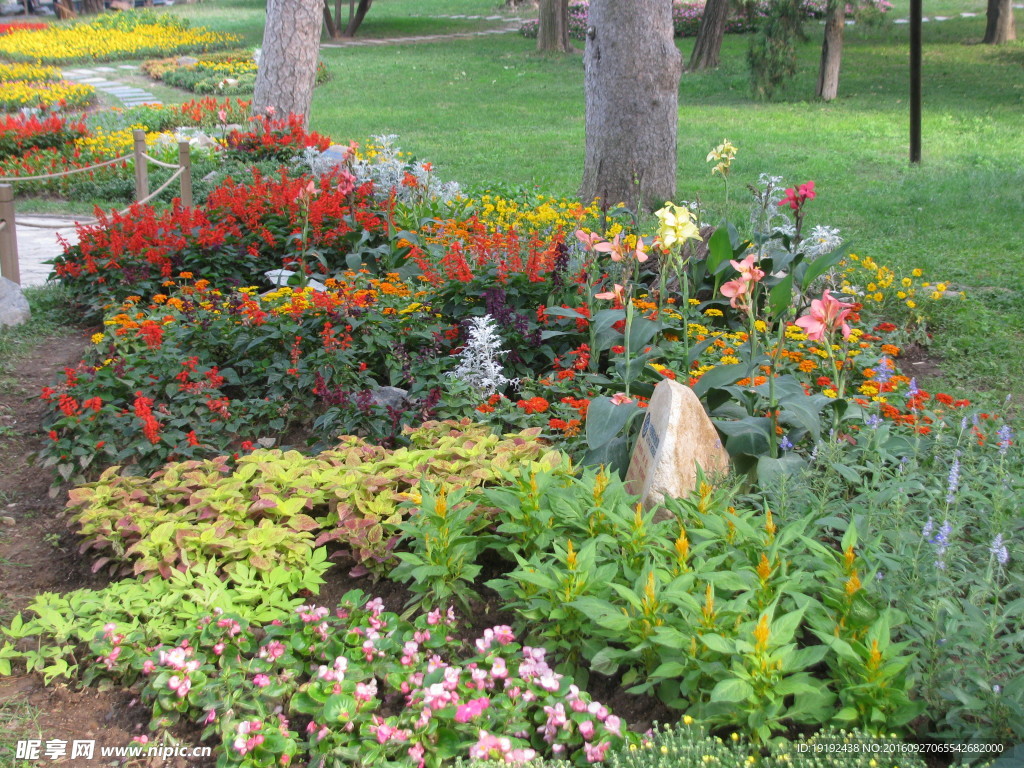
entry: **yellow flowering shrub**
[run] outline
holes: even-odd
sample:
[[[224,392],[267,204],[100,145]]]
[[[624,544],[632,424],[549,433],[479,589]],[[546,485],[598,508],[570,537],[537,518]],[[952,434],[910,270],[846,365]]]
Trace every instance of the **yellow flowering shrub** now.
[[[90,104],[95,98],[95,89],[89,85],[64,81],[46,82],[14,81],[4,83],[0,95],[0,111],[15,111],[25,107],[47,109],[56,106],[66,108],[79,108]]]
[[[11,60],[47,63],[64,63],[80,61],[98,61],[206,51],[224,47],[237,40],[236,36],[219,33],[200,27],[190,27],[183,20],[153,13],[131,12],[118,12],[88,21],[63,25],[54,24],[43,30],[20,30],[0,38],[0,57]]]
[[[131,152],[134,144],[133,133],[135,129],[147,129],[143,124],[135,124],[123,129],[110,131],[98,126],[91,134],[76,140],[75,145],[83,154],[97,161],[119,157]],[[152,147],[162,138],[173,134],[165,132],[147,132],[146,137],[147,146]]]
[[[594,204],[584,208],[578,201],[536,194],[535,199],[527,202],[495,194],[483,194],[478,200],[470,202],[475,204],[480,220],[485,223],[490,231],[506,229],[514,229],[520,232],[536,232],[567,231],[574,230],[585,217],[596,217],[599,213],[599,208]]]
[[[861,257],[852,253],[841,265],[839,289],[845,293],[860,296],[863,303],[878,313],[896,318],[906,314],[908,310],[916,310],[922,301],[937,301],[953,296],[947,283],[933,283],[922,281],[923,271],[919,268],[912,269],[910,275],[900,277],[890,268],[878,265],[871,257]],[[912,313],[918,321],[922,317],[920,313]]]
[[[38,82],[57,81],[62,79],[60,69],[28,63],[6,63],[0,62],[0,82],[7,83],[18,81]]]

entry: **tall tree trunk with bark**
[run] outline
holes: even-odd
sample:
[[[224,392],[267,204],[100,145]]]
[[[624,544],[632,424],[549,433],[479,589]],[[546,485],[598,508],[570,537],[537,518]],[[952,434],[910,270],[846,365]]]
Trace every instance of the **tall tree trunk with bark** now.
[[[983,43],[990,44],[1000,44],[1016,40],[1016,33],[1013,4],[1012,0],[988,0],[987,7],[987,24]]]
[[[281,117],[291,114],[301,115],[307,123],[315,82],[324,0],[268,0],[267,19],[254,91],[252,109],[255,114],[266,114],[269,107],[273,109],[275,114]]]
[[[639,206],[653,209],[674,198],[676,188],[678,105],[678,90],[681,73],[681,56],[673,41],[672,0],[591,0],[585,53],[586,149],[581,195],[585,201],[598,197],[605,208],[621,202],[634,210]]]
[[[573,50],[570,40],[569,31],[568,0],[539,0],[539,22],[537,44],[537,51],[542,52],[558,52],[565,53]]]
[[[826,101],[830,101],[837,97],[838,90],[845,24],[845,14],[846,0],[832,0],[828,6],[816,92],[817,96]]]
[[[348,25],[342,34],[343,37],[353,37],[363,21],[372,3],[372,0],[359,0],[358,4],[355,8],[353,13],[350,5],[350,17]]]
[[[695,43],[687,69],[691,71],[698,71],[718,68],[720,61],[720,54],[728,17],[730,0],[707,0],[704,9]]]

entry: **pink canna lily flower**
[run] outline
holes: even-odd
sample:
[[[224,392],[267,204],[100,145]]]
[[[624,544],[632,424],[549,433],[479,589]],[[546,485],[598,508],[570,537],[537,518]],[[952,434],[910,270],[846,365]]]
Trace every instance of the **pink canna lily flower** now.
[[[595,298],[605,300],[617,300],[621,303],[624,303],[624,289],[622,285],[614,284],[613,289],[602,293],[595,294]]]
[[[729,281],[722,285],[721,290],[722,295],[730,299],[730,306],[734,308],[743,309],[748,308],[750,295],[755,281],[740,278],[735,280]]]
[[[756,266],[757,260],[756,254],[752,253],[747,255],[742,261],[729,260],[732,267],[740,273],[740,280],[747,282],[758,282],[763,279],[765,275],[764,271],[760,269]]]
[[[826,333],[840,329],[844,339],[848,339],[852,331],[846,321],[853,310],[853,304],[841,301],[832,297],[826,288],[821,299],[812,300],[809,312],[794,322],[805,331],[809,341],[820,341]]]
[[[576,238],[581,242],[582,242],[588,251],[595,250],[596,244],[603,242],[603,238],[599,235],[595,233],[587,231],[583,229],[578,229],[575,233]]]

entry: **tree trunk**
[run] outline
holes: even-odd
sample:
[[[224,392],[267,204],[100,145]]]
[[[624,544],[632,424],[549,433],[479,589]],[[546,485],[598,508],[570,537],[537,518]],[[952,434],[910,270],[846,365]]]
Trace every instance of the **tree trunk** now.
[[[1012,0],[988,0],[987,9],[987,24],[983,43],[990,44],[1000,44],[1016,40],[1016,34],[1013,4]]]
[[[698,71],[718,68],[720,61],[720,52],[724,36],[729,10],[729,0],[707,0],[704,9],[695,43],[688,66],[688,71]]]
[[[675,196],[677,159],[678,90],[681,73],[681,56],[673,41],[672,0],[591,0],[585,55],[586,145],[581,197],[588,201],[598,197],[603,208],[622,202],[631,209],[658,207]]]
[[[569,35],[569,29],[568,0],[540,0],[539,7],[539,23],[537,43],[537,51],[542,52],[552,52],[567,53],[573,50]]]
[[[359,0],[358,5],[355,10],[354,15],[350,15],[349,23],[343,33],[343,37],[353,37],[362,23],[367,12],[372,4],[372,0]]]
[[[324,0],[323,15],[324,24],[328,35],[332,40],[338,37],[338,32],[329,5],[329,0]]]
[[[252,108],[255,114],[264,114],[272,107],[275,114],[282,117],[292,114],[300,115],[307,123],[315,82],[324,0],[268,0],[267,17],[260,60],[255,84]]]
[[[845,0],[833,0],[828,6],[816,93],[818,97],[826,101],[830,101],[837,97],[845,24]]]

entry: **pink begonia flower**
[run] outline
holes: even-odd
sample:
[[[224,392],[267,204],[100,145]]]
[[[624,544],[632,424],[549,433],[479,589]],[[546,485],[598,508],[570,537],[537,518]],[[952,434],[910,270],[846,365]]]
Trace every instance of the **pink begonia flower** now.
[[[264,674],[258,674],[254,676],[253,682],[255,686],[259,688],[263,688],[269,685],[271,681],[268,675]]]
[[[796,324],[806,332],[809,341],[820,341],[826,333],[840,329],[844,339],[848,339],[852,331],[846,321],[853,309],[853,304],[837,300],[830,295],[830,291],[826,288],[821,299],[812,300],[809,312],[796,320]]]
[[[595,294],[595,298],[603,300],[617,300],[621,303],[624,303],[624,289],[622,285],[614,284],[613,290]]]
[[[611,403],[616,406],[628,404],[633,402],[633,399],[626,395],[625,393],[620,392],[613,395],[610,399]]]
[[[505,646],[515,641],[515,636],[511,627],[507,625],[497,625],[493,628],[494,638],[500,645]]]
[[[589,741],[592,739],[595,733],[595,727],[593,721],[587,720],[579,724],[579,731],[584,740]]]
[[[584,744],[584,750],[586,758],[590,763],[595,763],[603,761],[606,754],[612,743],[606,741],[598,745]]]

